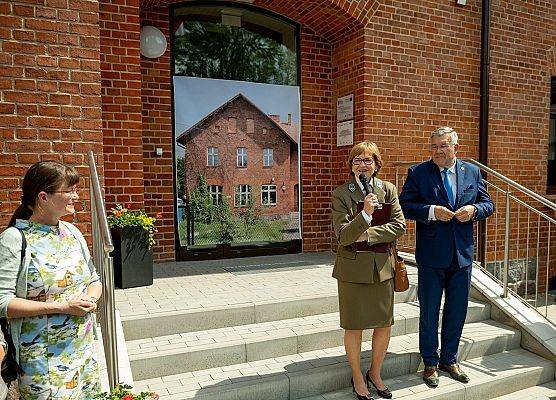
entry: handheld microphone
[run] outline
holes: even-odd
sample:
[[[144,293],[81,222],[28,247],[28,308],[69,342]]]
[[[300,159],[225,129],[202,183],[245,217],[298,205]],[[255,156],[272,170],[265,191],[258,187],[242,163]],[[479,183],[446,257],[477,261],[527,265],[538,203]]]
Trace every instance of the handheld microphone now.
[[[363,191],[365,196],[366,196],[372,192],[369,186],[368,181],[364,173],[362,173],[359,175],[359,179],[362,184],[364,189]]]

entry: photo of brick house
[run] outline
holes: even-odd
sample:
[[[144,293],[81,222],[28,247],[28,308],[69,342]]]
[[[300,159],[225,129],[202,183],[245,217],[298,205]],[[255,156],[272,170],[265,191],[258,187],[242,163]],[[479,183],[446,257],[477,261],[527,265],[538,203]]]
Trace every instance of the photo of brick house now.
[[[298,125],[293,122],[289,113],[286,122],[280,121],[280,115],[266,114],[243,94],[239,93],[211,112],[191,127],[177,136],[176,143],[185,148],[185,176],[177,178],[184,180],[186,196],[197,186],[201,175],[205,177],[214,204],[219,204],[223,196],[227,197],[232,211],[247,207],[250,201],[256,206],[261,206],[262,216],[285,216],[299,211],[299,197],[298,152],[299,130]]]

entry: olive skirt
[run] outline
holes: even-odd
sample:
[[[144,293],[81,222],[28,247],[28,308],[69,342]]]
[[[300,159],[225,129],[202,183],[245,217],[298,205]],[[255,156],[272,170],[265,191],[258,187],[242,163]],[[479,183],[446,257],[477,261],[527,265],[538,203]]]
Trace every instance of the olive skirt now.
[[[390,279],[383,282],[378,282],[377,276],[374,283],[353,283],[338,280],[338,293],[339,303],[340,325],[343,329],[350,330],[360,330],[392,326],[393,322],[394,286],[394,280]]]

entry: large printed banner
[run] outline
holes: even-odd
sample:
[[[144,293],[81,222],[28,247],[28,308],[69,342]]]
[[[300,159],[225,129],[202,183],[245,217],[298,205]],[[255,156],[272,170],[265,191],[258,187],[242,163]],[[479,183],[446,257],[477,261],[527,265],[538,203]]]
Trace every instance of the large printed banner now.
[[[176,179],[180,241],[182,246],[208,246],[224,243],[278,242],[301,238],[300,227],[299,155],[300,151],[300,98],[299,87],[228,80],[174,76],[174,94]]]

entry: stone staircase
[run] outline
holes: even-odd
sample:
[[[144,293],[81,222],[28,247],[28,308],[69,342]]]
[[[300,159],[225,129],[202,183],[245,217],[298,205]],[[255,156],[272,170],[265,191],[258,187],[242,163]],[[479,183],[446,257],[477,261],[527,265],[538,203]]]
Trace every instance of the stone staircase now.
[[[355,398],[349,387],[350,371],[343,347],[343,331],[339,327],[336,296],[327,292],[299,299],[261,301],[251,304],[242,304],[163,312],[149,316],[133,315],[122,318],[131,366],[137,390],[156,391],[162,400],[208,399],[254,400],[267,399],[342,400]],[[492,320],[490,306],[474,299],[470,301],[466,323],[460,344],[459,355],[461,362],[472,381],[464,385],[441,373],[439,388],[431,389],[424,385],[418,372],[422,367],[418,349],[418,304],[416,300],[416,282],[414,273],[409,291],[396,294],[391,342],[383,368],[383,378],[392,390],[395,399],[556,399],[555,367],[553,363],[520,347],[521,335],[519,331]],[[370,332],[364,332],[362,371],[367,368],[370,361]],[[283,280],[288,272],[275,273],[265,276],[269,279],[279,274]]]

